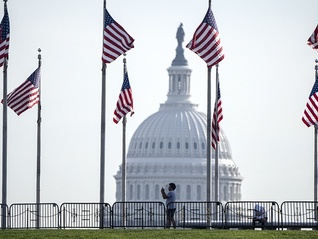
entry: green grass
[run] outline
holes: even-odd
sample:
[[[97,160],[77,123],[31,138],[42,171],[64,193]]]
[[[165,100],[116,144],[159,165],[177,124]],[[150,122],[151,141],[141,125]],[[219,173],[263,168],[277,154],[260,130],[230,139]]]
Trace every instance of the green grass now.
[[[284,239],[318,239],[318,231],[277,231],[265,230],[261,231],[247,230],[183,230],[145,229],[143,230],[139,229],[133,230],[129,229],[123,230],[124,229],[86,230],[55,230],[57,229],[47,230],[42,229],[38,230],[33,229],[31,230],[23,230],[9,229],[7,230],[0,230],[0,238],[11,239],[68,239],[72,238],[81,239],[99,239],[103,238],[112,239],[120,239],[124,238],[139,239],[148,239],[169,238],[173,239],[177,238],[188,239],[200,238],[219,239],[277,239],[275,238]]]

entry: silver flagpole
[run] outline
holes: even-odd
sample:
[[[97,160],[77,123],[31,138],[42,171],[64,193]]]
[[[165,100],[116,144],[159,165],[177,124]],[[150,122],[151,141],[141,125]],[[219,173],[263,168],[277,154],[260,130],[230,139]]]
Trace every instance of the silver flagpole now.
[[[219,200],[219,145],[218,140],[216,140],[215,159],[215,198],[215,202],[218,202]],[[217,108],[218,100],[219,79],[218,68],[219,67],[217,63],[216,68],[216,94],[215,103],[216,115],[215,130],[217,138],[219,134],[218,123],[217,124],[218,117],[218,112]]]
[[[107,64],[103,63],[102,74],[102,86],[101,107],[101,141],[100,162],[100,212],[101,210],[100,219],[100,228],[103,228],[104,206],[103,208],[104,202],[104,193],[105,173],[105,116],[106,106],[105,102],[106,96],[106,73],[105,75],[106,69],[106,65]]]
[[[317,165],[317,139],[318,129],[317,131],[318,126],[316,124],[314,127],[314,201],[316,206],[315,209],[315,218],[316,222],[318,220],[317,197]]]
[[[317,180],[318,175],[317,170],[318,163],[317,162],[317,143],[318,127],[316,124],[314,127],[314,202],[317,203],[317,184],[318,178]],[[317,66],[318,61],[316,58],[315,63],[316,63],[315,68],[315,81],[317,80],[318,74],[318,64]],[[318,213],[316,208],[315,212],[316,216],[315,215],[316,222],[318,219]]]
[[[38,110],[37,129],[37,167],[36,186],[36,202],[37,208],[36,221],[36,228],[39,229],[40,227],[40,220],[39,222],[40,216],[40,187],[41,167],[41,120],[42,122],[41,115],[41,85],[42,77],[39,82],[39,97]],[[41,65],[41,50],[39,47],[38,52],[39,52],[38,57],[38,66],[40,69]]]
[[[3,73],[3,135],[2,162],[2,199],[1,214],[2,216],[1,221],[1,225],[2,229],[6,229],[6,222],[7,216],[6,218],[7,213],[6,209],[7,199],[7,75],[8,61],[7,57],[4,58]],[[7,7],[7,0],[4,0],[4,9],[8,8]]]
[[[126,213],[125,209],[126,195],[126,125],[127,119],[125,114],[123,117],[122,124],[123,124],[122,141],[122,195],[123,209],[122,207],[123,213],[123,225],[125,228],[126,224]],[[125,76],[126,58],[124,57],[123,61],[124,65],[124,78]],[[126,55],[125,53],[124,56]]]
[[[211,68],[208,68],[208,73],[207,92],[207,202],[210,202],[211,200],[211,179],[212,181],[211,172]]]
[[[214,180],[215,186],[215,194],[214,201],[217,202],[219,201],[219,145],[218,141],[216,138],[215,145],[215,169],[214,167],[215,176]],[[218,137],[219,135],[218,120],[218,111],[217,107],[218,101],[218,94],[219,84],[218,63],[216,66],[216,93],[214,109],[215,109],[215,120],[214,124],[216,135],[217,139]],[[214,220],[218,220],[218,210],[217,212],[218,207],[215,203],[214,214]]]
[[[212,179],[211,172],[211,71],[212,67],[208,68],[207,75],[207,126],[207,180],[207,199],[206,199],[208,204],[207,205],[207,228],[210,228],[211,224],[211,213],[212,211],[210,201],[211,203],[211,193],[212,189],[211,184]],[[211,6],[211,0],[209,0],[209,9]]]
[[[101,230],[104,226],[104,222],[103,224],[104,216],[104,193],[105,173],[105,120],[106,104],[105,99],[106,101],[106,68],[107,66],[103,61],[102,66],[102,86],[101,107],[101,138],[100,159],[100,226]],[[104,10],[106,7],[106,1],[104,0],[103,12],[105,12]],[[103,23],[103,32],[105,27]],[[104,15],[103,18],[104,20]]]
[[[122,207],[123,213],[123,225],[125,228],[126,224],[126,212],[125,208],[126,196],[126,149],[125,151],[126,143],[126,124],[127,120],[126,116],[124,116],[122,121],[123,125],[123,129],[122,150],[122,197],[123,209]]]
[[[208,73],[207,71],[208,76],[207,89],[207,228],[209,229],[211,225],[211,214],[212,210],[211,205],[211,179],[212,181],[211,172],[211,68],[208,68]]]

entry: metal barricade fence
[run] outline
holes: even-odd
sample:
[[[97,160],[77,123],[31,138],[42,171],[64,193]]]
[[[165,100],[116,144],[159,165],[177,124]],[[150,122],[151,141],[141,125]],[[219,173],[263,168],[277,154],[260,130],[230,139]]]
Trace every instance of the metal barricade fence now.
[[[225,215],[225,221],[224,228],[228,229],[229,228],[236,228],[249,229],[253,228],[260,227],[264,229],[272,229],[279,228],[280,223],[279,222],[280,218],[279,215],[280,211],[279,210],[279,206],[276,202],[270,201],[239,201],[235,202],[226,202],[224,211]]]
[[[281,204],[281,227],[284,228],[291,228],[295,229],[306,228],[310,228],[317,229],[318,227],[317,215],[318,211],[318,202],[310,201],[286,201]]]
[[[1,208],[4,208],[7,214],[0,217],[1,223],[6,220],[4,227],[13,229],[66,228],[114,228],[119,227],[126,228],[165,228],[166,224],[166,206],[161,202],[117,202],[112,205],[96,203],[63,203],[60,207],[54,203],[25,203],[13,204],[9,207],[5,204],[1,204]],[[205,202],[193,201],[191,202],[175,202],[176,207],[175,218],[177,227],[182,228],[220,228],[229,229],[233,228],[246,229],[260,228],[265,229],[300,229],[305,228],[318,229],[318,202],[310,201],[285,201],[279,206],[275,201],[243,201],[227,202],[224,207],[221,202]]]
[[[112,207],[112,227],[137,227],[141,228],[150,227],[156,227],[156,228],[165,226],[165,205],[161,202],[115,202]]]
[[[222,203],[218,202],[192,202],[175,202],[176,210],[174,218],[176,222],[177,227],[186,228],[223,228],[223,208]]]
[[[60,218],[61,224],[61,228],[111,228],[111,207],[108,203],[104,204],[96,203],[63,203],[60,208],[60,212],[61,214]],[[103,218],[100,217],[103,216]]]
[[[22,204],[11,204],[9,211],[10,222],[8,228],[20,229],[39,228],[59,228],[59,206],[54,203],[42,203],[38,204],[34,203],[24,203],[26,204],[20,203]]]

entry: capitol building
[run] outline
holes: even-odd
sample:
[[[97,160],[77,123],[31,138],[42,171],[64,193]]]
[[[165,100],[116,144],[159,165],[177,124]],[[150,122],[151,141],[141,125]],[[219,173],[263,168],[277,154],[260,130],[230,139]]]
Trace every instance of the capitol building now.
[[[184,54],[184,49],[182,45],[184,37],[182,23],[177,31],[177,37],[178,45],[176,49],[176,56],[168,70],[168,87],[167,100],[161,104],[159,110],[144,120],[134,133],[129,144],[126,167],[126,201],[163,201],[160,191],[161,187],[167,188],[168,183],[172,182],[176,183],[176,193],[177,201],[207,201],[207,114],[198,111],[198,104],[192,102],[190,92],[191,72]],[[241,200],[241,187],[243,179],[233,159],[229,141],[223,129],[221,129],[219,147],[219,201],[224,202]],[[116,181],[116,201],[122,201],[122,164],[114,177]],[[214,198],[214,164],[215,152],[212,148],[211,156],[212,172],[212,202]]]

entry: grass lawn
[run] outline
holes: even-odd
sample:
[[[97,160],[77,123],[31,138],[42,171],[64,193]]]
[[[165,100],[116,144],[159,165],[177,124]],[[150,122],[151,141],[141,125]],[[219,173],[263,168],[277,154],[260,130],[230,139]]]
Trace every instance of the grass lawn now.
[[[171,230],[157,229],[159,230],[151,229],[125,229],[127,230],[121,229],[89,230],[58,230],[54,229],[48,230],[45,229],[35,230],[36,229],[28,230],[5,229],[7,230],[0,230],[0,238],[7,239],[68,239],[72,238],[81,239],[99,239],[103,238],[116,239],[128,238],[135,239],[148,239],[169,238],[192,239],[196,238],[223,239],[273,239],[277,238],[288,239],[318,239],[318,231],[279,231],[265,230],[261,231],[249,230],[178,230],[169,229]]]

